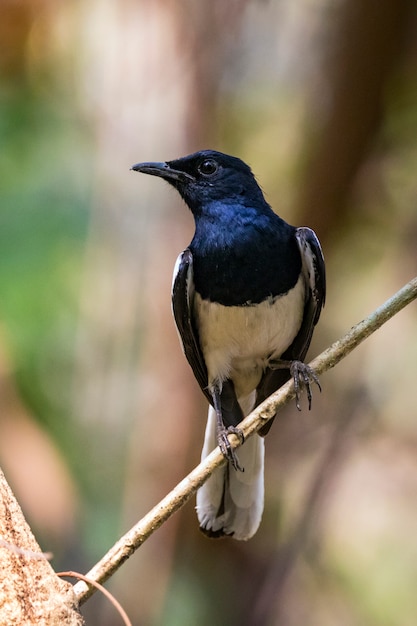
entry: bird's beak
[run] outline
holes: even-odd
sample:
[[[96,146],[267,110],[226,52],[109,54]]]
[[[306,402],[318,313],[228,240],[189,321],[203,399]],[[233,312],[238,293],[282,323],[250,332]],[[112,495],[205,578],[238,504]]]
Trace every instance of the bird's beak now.
[[[132,170],[160,177],[166,180],[171,181],[169,180],[184,182],[196,181],[193,176],[183,171],[173,169],[167,162],[145,162],[133,165],[130,170]]]

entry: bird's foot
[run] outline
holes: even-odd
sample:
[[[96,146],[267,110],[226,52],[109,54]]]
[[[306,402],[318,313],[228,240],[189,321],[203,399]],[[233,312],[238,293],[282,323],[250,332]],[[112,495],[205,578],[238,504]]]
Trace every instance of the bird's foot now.
[[[218,444],[224,457],[231,463],[234,469],[243,472],[245,468],[242,468],[240,464],[236,453],[232,447],[228,438],[228,434],[235,434],[239,439],[242,445],[244,441],[244,435],[241,429],[233,426],[226,427],[222,426],[222,427],[218,429],[217,436]]]
[[[309,411],[311,410],[312,400],[312,392],[311,385],[315,382],[321,393],[321,386],[317,375],[311,367],[300,361],[295,360],[291,362],[289,370],[294,381],[294,386],[297,410],[301,411],[300,402],[301,391],[304,386],[307,393]]]

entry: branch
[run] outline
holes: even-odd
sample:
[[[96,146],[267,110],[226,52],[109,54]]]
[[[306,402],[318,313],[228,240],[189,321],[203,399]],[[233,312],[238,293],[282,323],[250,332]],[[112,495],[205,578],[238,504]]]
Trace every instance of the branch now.
[[[217,448],[207,457],[164,498],[119,540],[88,573],[87,577],[100,583],[105,582],[144,542],[156,530],[187,502],[215,470],[226,462],[220,450]],[[319,375],[332,368],[344,358],[369,336],[417,297],[417,276],[365,319],[357,324],[343,337],[319,355],[310,363],[310,367]],[[282,407],[294,397],[294,381],[290,380],[261,404],[245,418],[239,426],[243,432],[245,439],[255,433]],[[94,593],[95,588],[79,581],[73,589],[81,605]],[[234,435],[229,436],[233,448],[239,447],[239,439]]]

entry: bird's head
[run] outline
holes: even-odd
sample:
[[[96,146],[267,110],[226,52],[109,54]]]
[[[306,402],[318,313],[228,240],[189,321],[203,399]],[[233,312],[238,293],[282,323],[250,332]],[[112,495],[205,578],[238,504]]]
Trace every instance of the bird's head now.
[[[205,150],[174,160],[160,163],[156,162],[146,162],[133,165],[131,169],[140,172],[161,177],[176,188],[192,211],[196,215],[206,206],[214,202],[233,203],[243,204],[265,202],[260,188],[250,168],[241,159],[211,150]]]

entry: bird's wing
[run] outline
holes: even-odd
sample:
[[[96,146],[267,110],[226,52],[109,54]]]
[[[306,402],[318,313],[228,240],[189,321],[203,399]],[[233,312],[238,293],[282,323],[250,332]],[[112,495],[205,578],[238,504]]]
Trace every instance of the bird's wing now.
[[[179,255],[176,263],[174,271],[172,290],[172,305],[173,313],[180,339],[182,343],[184,353],[203,392],[209,401],[212,401],[208,388],[208,377],[207,370],[202,351],[200,345],[197,331],[194,324],[193,311],[194,286],[193,273],[193,257],[191,252],[188,248]]]
[[[307,289],[307,295],[302,324],[299,332],[293,343],[288,350],[292,359],[300,360],[304,360],[311,341],[313,330],[318,321],[325,302],[326,292],[326,286],[325,265],[322,250],[318,239],[313,230],[306,227],[296,229],[296,238],[300,250],[302,261],[302,267]]]
[[[326,288],[325,263],[320,243],[313,230],[303,227],[296,229],[296,237],[302,260],[302,270],[307,288],[303,319],[299,332],[290,346],[281,356],[282,360],[291,361],[296,360],[303,361],[309,348],[314,328],[319,318],[325,302]],[[265,372],[257,389],[257,406],[270,395],[289,380],[291,376],[289,370],[272,370],[268,368]],[[258,432],[262,435],[266,435],[272,424],[272,419]]]

